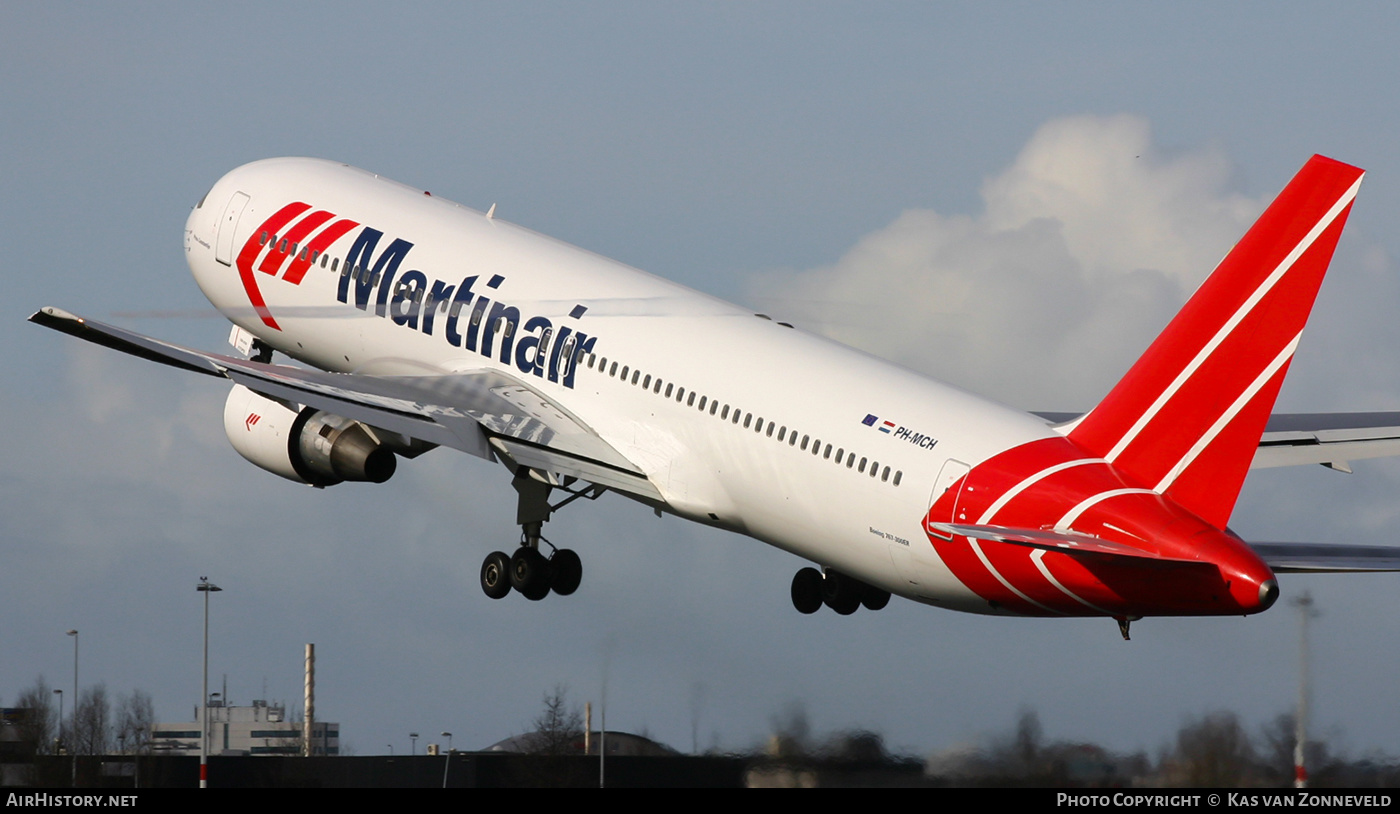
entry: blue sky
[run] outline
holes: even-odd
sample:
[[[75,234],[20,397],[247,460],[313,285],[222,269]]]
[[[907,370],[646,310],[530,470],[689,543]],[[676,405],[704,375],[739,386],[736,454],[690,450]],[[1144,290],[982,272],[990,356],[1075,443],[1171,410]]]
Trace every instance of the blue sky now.
[[[9,420],[0,445],[0,701],[10,700],[41,671],[60,686],[71,680],[69,627],[83,630],[83,680],[151,691],[161,717],[184,717],[198,700],[199,575],[218,581],[211,672],[227,675],[231,700],[299,699],[301,645],[314,640],[321,655],[319,709],[359,754],[407,748],[407,732],[454,731],[457,746],[483,746],[524,729],[556,683],[596,702],[607,675],[609,726],[648,732],[681,748],[756,744],[785,705],[803,703],[818,733],[860,725],[915,753],[965,743],[1010,726],[1019,707],[1036,707],[1049,736],[1153,750],[1188,716],[1229,707],[1255,726],[1293,704],[1296,619],[1285,605],[1254,619],[1144,620],[1125,644],[1109,621],[983,619],[896,602],[879,614],[798,616],[786,597],[797,559],[746,539],[663,519],[615,495],[559,514],[547,534],[583,554],[584,587],[567,601],[491,602],[476,587],[480,558],[516,538],[505,471],[442,451],[406,464],[388,485],[299,489],[243,463],[221,435],[222,386],[80,344],[23,322],[48,303],[216,351],[228,333],[184,269],[179,232],[189,209],[220,174],[253,159],[290,154],[337,158],[453,199],[711,293],[763,307],[953,382],[1030,409],[1082,409],[1103,394],[1253,215],[1315,151],[1370,170],[1278,406],[1280,410],[1399,409],[1400,103],[1388,89],[1400,66],[1392,41],[1400,14],[1391,4],[1015,4],[379,4],[217,5],[151,3],[0,6],[0,232],[7,297],[0,313],[0,410]],[[1286,578],[1285,597],[1307,588],[1317,597],[1315,728],[1351,750],[1400,752],[1400,582],[1389,576]],[[1393,544],[1399,527],[1400,461],[1360,462],[1350,477],[1315,468],[1254,473],[1231,523],[1247,538]],[[832,300],[873,278],[919,296]],[[936,282],[966,284],[965,308],[937,299]],[[1066,165],[1062,194],[1043,194]]]

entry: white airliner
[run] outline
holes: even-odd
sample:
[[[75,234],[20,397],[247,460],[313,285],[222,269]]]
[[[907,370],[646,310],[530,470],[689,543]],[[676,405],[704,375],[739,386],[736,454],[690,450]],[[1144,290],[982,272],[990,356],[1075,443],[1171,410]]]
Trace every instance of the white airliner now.
[[[237,356],[198,352],[46,307],[30,320],[153,361],[232,380],[224,424],[235,450],[265,470],[313,486],[388,479],[398,461],[442,445],[506,465],[518,494],[519,550],[488,554],[480,578],[487,596],[571,594],[581,582],[581,559],[540,535],[551,514],[577,498],[615,491],[661,511],[751,536],[822,566],[798,570],[790,589],[798,611],[881,609],[892,595],[971,613],[1113,617],[1125,638],[1131,621],[1148,615],[1252,614],[1269,608],[1278,596],[1276,571],[1400,570],[1400,549],[1245,542],[1225,528],[1248,468],[1312,462],[1346,470],[1350,460],[1400,453],[1400,413],[1269,416],[1362,177],[1360,169],[1314,156],[1103,401],[1083,416],[1022,413],[793,327],[495,218],[347,165],[299,157],[247,164],[220,179],[193,210],[184,229],[188,266],[207,297],[232,323]],[[275,351],[306,365],[272,364]]]

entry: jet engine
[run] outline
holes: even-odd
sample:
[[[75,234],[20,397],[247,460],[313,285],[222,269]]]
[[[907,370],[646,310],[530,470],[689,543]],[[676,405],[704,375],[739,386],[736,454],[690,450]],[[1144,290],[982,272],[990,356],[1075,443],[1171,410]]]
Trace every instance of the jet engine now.
[[[226,402],[224,414],[225,431],[235,450],[246,459],[261,468],[290,480],[319,487],[334,485],[346,481],[385,482],[395,473],[397,462],[395,453],[375,429],[363,423],[319,410],[265,397],[241,385],[234,385]]]

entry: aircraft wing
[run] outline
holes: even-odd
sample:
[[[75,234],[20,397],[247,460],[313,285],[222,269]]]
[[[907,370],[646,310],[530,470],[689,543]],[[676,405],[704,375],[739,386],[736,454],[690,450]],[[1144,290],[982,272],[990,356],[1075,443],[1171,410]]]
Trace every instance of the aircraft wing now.
[[[1250,547],[1277,573],[1369,572],[1400,571],[1400,548],[1392,547],[1339,545],[1304,543],[1249,543]]]
[[[623,456],[577,417],[528,384],[506,374],[488,370],[439,375],[387,376],[333,373],[285,365],[275,365],[189,349],[47,306],[29,317],[32,322],[142,358],[186,370],[232,380],[266,396],[320,409],[410,437],[489,458],[491,449],[526,466],[656,500],[663,498],[641,469]]]
[[[1349,462],[1362,459],[1400,455],[1400,412],[1356,412],[1352,413],[1307,413],[1271,415],[1251,465],[1251,469],[1259,469],[1317,463],[1339,471],[1350,472]],[[1054,424],[1064,423],[1079,417],[1076,413],[1052,412],[1033,413]]]

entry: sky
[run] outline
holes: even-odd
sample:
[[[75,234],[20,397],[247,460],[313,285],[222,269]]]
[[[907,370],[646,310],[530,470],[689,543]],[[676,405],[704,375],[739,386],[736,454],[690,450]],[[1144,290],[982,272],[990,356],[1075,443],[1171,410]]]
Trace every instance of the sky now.
[[[1140,620],[1125,643],[1110,620],[980,618],[895,600],[880,613],[798,615],[787,596],[799,559],[746,538],[695,526],[613,495],[558,512],[545,534],[583,556],[584,584],[571,598],[487,600],[477,584],[482,557],[518,539],[506,470],[447,450],[404,463],[389,484],[301,488],[246,464],[227,444],[220,419],[228,386],[112,353],[24,322],[48,304],[219,353],[229,329],[203,298],[182,262],[181,229],[190,208],[219,176],[244,162],[277,155],[319,155],[367,168],[652,272],[765,312],[1026,410],[1084,410],[1104,394],[1272,197],[1314,152],[1369,170],[1276,410],[1400,410],[1400,101],[1389,89],[1400,70],[1400,7],[1372,4],[848,3],[7,4],[0,5],[0,268],[7,290],[0,311],[0,677],[0,704],[11,701],[38,676],[71,687],[73,628],[79,629],[81,684],[151,692],[159,718],[186,721],[199,697],[202,575],[224,588],[212,601],[210,672],[235,704],[262,698],[300,706],[302,646],[318,645],[318,717],[341,723],[342,742],[357,755],[409,750],[408,732],[477,749],[527,729],[554,688],[607,707],[608,728],[643,732],[681,749],[744,749],[762,742],[777,719],[801,708],[817,735],[864,727],[911,755],[984,742],[1033,707],[1050,737],[1155,753],[1187,718],[1233,709],[1252,730],[1293,706],[1297,690],[1297,615],[1285,601],[1306,591],[1315,597],[1313,731],[1352,756],[1400,753],[1400,575],[1284,576],[1279,606],[1256,618]],[[1230,523],[1245,539],[1395,544],[1400,525],[1400,461],[1358,461],[1350,477],[1318,467],[1253,472]]]

